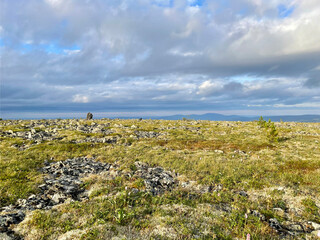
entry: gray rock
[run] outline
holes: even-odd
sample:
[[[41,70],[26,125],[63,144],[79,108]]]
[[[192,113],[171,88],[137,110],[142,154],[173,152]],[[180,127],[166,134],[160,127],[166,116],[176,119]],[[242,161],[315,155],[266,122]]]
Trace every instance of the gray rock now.
[[[260,220],[265,221],[266,220],[265,216],[258,211],[256,210],[251,210],[251,214],[254,216],[259,218]]]
[[[134,131],[134,133],[138,139],[145,138],[155,138],[163,134],[161,133],[160,133],[152,131]]]
[[[244,197],[248,197],[248,196],[247,192],[246,192],[242,190],[242,191],[239,192],[239,195]]]
[[[134,195],[135,194],[139,192],[139,190],[135,188],[132,188],[131,191]]]
[[[25,215],[25,213],[20,210],[21,211],[13,212],[15,213],[10,213],[5,215],[1,215],[0,218],[0,231],[2,232],[6,232],[11,224],[16,224],[20,222],[24,219]]]
[[[284,217],[285,215],[285,211],[283,209],[279,208],[273,208],[273,212],[279,216]]]
[[[276,218],[270,218],[268,221],[268,222],[270,226],[271,227],[277,230],[281,230],[282,228],[280,224]]]
[[[309,222],[315,230],[320,230],[320,224],[313,222]]]
[[[133,174],[144,179],[145,187],[146,185],[146,190],[150,192],[155,195],[157,195],[169,190],[173,189],[177,184],[178,186],[178,182],[179,181],[175,180],[175,173],[168,171],[167,171],[160,167],[157,167],[153,168],[146,164],[141,162],[136,162],[135,165],[137,170]]]
[[[57,193],[56,193],[52,196],[51,200],[56,204],[63,203],[67,198],[67,197],[61,194]]]
[[[4,233],[0,233],[0,240],[13,240],[15,239],[7,234],[8,233],[2,232]]]
[[[283,222],[282,225],[283,228],[291,232],[304,232],[304,230],[301,224],[299,223],[292,222],[286,221],[288,222]]]
[[[15,205],[11,205],[3,208],[0,217],[0,232],[4,232],[9,234],[10,230],[9,229],[10,225],[19,223],[24,219],[26,210],[45,209],[49,209],[53,206],[64,202],[69,198],[76,200],[82,200],[84,189],[80,188],[82,182],[79,178],[91,173],[98,173],[109,170],[112,165],[93,161],[93,159],[81,158],[74,158],[61,162],[47,163],[47,165],[41,169],[43,173],[47,174],[47,178],[44,179],[44,184],[39,185],[40,193],[31,195],[26,199],[19,199]]]

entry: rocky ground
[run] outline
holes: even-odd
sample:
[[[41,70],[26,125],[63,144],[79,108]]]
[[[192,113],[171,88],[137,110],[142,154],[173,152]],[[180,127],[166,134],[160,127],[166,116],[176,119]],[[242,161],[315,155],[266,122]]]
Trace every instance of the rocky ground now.
[[[320,239],[320,201],[319,196],[320,160],[320,124],[275,123],[280,134],[276,141],[268,139],[268,135],[255,123],[194,121],[109,120],[58,120],[1,121],[0,137],[2,141],[1,180],[0,239],[153,239],[243,239],[249,235],[252,239]]]

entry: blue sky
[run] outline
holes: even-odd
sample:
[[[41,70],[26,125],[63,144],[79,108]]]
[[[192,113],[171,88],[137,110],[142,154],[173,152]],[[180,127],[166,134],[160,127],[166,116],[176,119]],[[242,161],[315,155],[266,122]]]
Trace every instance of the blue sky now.
[[[295,7],[296,6],[287,6],[283,4],[280,4],[277,6],[278,10],[278,16],[281,18],[286,18],[293,14]]]
[[[317,0],[274,0],[270,1],[258,0],[76,0],[1,0],[0,41],[1,118],[19,118],[36,116],[53,117],[83,116],[88,111],[107,117],[122,116],[161,115],[215,112],[225,114],[256,115],[297,114],[320,114],[320,6]]]

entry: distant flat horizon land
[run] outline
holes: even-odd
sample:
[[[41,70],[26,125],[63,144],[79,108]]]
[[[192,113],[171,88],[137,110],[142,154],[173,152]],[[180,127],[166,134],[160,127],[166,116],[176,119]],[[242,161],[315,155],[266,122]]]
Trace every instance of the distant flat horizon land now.
[[[129,116],[123,116],[115,114],[103,113],[97,113],[93,112],[93,119],[101,119],[105,118],[116,119],[133,119],[140,118],[144,119],[163,120],[200,120],[223,121],[251,121],[258,120],[261,116],[265,119],[277,122],[281,121],[288,122],[320,122],[320,114],[308,114],[272,115],[240,115],[236,114],[234,115],[215,113],[193,114],[176,114],[150,115],[143,113],[136,113]],[[38,113],[32,114],[33,113],[24,114],[20,117],[15,116],[17,115],[0,116],[1,120],[29,120],[48,119],[46,120],[55,119],[86,119],[86,113],[80,112],[76,112],[74,113],[52,113],[48,114],[46,113],[42,114]]]

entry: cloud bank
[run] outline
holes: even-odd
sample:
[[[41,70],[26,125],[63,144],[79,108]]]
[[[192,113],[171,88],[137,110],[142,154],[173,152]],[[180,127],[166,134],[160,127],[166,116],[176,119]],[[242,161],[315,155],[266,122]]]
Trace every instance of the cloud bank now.
[[[105,1],[98,0],[1,0],[0,40],[1,58],[1,113],[3,117],[35,112],[107,112],[155,112],[164,113],[201,112],[241,113],[245,114],[282,113],[299,114],[320,112],[320,8],[318,0],[273,0],[269,1],[255,0],[112,0]]]

